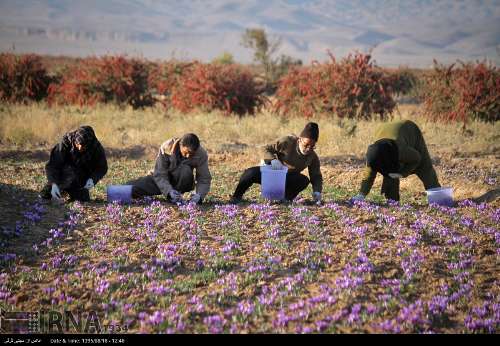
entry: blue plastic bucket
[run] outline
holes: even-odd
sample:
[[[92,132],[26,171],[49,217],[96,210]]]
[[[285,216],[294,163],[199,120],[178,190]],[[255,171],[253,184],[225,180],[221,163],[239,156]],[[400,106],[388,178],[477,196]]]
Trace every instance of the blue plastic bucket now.
[[[129,203],[131,202],[132,192],[132,185],[111,185],[107,186],[107,201],[110,202],[118,201],[124,203]]]
[[[426,190],[427,195],[429,204],[431,204],[431,203],[449,207],[453,206],[453,189],[450,187],[437,187],[439,188],[434,188]]]
[[[287,166],[280,170],[273,170],[270,165],[265,165],[260,167],[261,175],[261,197],[271,200],[285,200],[285,193],[286,177],[288,169]]]

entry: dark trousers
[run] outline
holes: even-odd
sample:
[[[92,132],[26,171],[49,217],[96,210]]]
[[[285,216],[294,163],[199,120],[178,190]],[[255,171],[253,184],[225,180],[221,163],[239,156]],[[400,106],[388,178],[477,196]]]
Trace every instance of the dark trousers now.
[[[61,192],[65,192],[69,194],[71,200],[84,201],[82,202],[90,201],[90,197],[89,190],[84,188],[84,184],[85,185],[88,178],[81,175],[74,167],[70,166],[64,166],[61,175],[60,180],[56,182]],[[52,184],[47,183],[44,187],[41,192],[41,196],[47,199],[51,199],[51,194]]]
[[[290,201],[294,199],[297,195],[307,187],[309,183],[309,178],[302,174],[298,172],[288,172],[286,177],[285,194],[285,198]],[[245,170],[241,177],[234,193],[233,198],[241,199],[245,192],[254,184],[261,184],[261,176],[260,167],[259,166],[255,167],[252,167]]]
[[[426,190],[433,188],[441,187],[438,180],[436,172],[434,168],[424,139],[420,130],[415,126],[419,136],[418,150],[422,158],[420,164],[412,173],[417,175],[422,182]],[[393,179],[389,177],[384,177],[383,180],[381,192],[387,199],[391,199],[396,201],[400,201],[400,193],[399,195],[400,184],[399,179]]]
[[[192,191],[194,188],[194,177],[192,169],[186,165],[180,165],[179,168],[169,173],[169,181],[174,189],[181,193]],[[161,195],[162,193],[151,174],[128,182],[127,185],[132,185],[132,198],[141,198],[147,196]],[[169,199],[170,199],[170,196],[165,196]]]
[[[438,181],[437,176],[434,169],[431,165],[425,165],[416,169],[415,173],[423,183],[426,190],[429,189],[439,187],[441,186]],[[389,177],[384,177],[382,184],[381,193],[388,199],[399,201],[400,199],[400,179],[393,179]]]
[[[393,179],[389,177],[384,176],[383,179],[381,190],[381,194],[382,194],[387,198],[385,199],[390,199],[395,201],[399,201],[400,199],[400,180],[398,179]]]

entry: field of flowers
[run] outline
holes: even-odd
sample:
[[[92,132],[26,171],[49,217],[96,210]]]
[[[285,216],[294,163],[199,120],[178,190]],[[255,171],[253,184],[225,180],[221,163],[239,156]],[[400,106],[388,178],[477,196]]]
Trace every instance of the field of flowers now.
[[[377,199],[350,205],[346,199],[353,191],[344,190],[328,191],[321,207],[301,201],[290,204],[270,204],[258,199],[258,189],[253,187],[248,196],[249,202],[236,206],[227,204],[227,195],[234,186],[239,173],[220,162],[213,164],[214,184],[211,196],[204,206],[168,204],[163,198],[148,198],[126,205],[105,203],[104,184],[123,182],[148,170],[152,162],[125,159],[113,162],[109,175],[92,193],[94,201],[85,204],[73,203],[62,206],[37,200],[36,193],[43,181],[43,160],[28,159],[5,159],[0,166],[2,219],[0,250],[0,308],[29,311],[48,310],[97,311],[103,324],[126,326],[128,332],[167,333],[498,333],[500,324],[500,205],[498,200],[487,205],[462,200],[456,208],[432,206],[404,198],[401,204],[376,203]]]

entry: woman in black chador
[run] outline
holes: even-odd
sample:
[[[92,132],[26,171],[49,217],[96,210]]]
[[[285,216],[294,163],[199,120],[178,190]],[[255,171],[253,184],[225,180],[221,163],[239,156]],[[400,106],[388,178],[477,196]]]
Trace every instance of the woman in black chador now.
[[[70,195],[70,200],[89,201],[90,197],[89,191],[107,172],[107,162],[105,153],[103,147],[96,137],[93,129],[89,126],[82,126],[76,130],[65,134],[60,142],[51,151],[49,160],[46,166],[47,183],[41,192],[41,197],[45,199],[60,199],[62,192],[66,192]]]

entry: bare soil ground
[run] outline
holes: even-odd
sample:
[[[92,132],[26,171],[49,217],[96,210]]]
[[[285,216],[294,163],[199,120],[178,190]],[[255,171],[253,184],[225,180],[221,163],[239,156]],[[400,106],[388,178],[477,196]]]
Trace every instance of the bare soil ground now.
[[[145,174],[152,168],[157,148],[153,146],[136,146],[108,150],[109,173],[92,192],[93,202],[62,204],[37,200],[37,194],[44,182],[44,167],[49,150],[15,150],[4,146],[0,151],[0,216],[2,231],[0,243],[0,308],[32,311],[47,310],[97,311],[103,326],[117,325],[129,332],[234,333],[279,332],[379,332],[497,333],[499,325],[500,284],[499,173],[500,152],[494,148],[477,152],[459,153],[444,147],[430,147],[441,184],[453,187],[458,206],[452,209],[428,207],[422,184],[413,176],[401,181],[402,201],[400,206],[387,205],[378,192],[381,182],[378,177],[367,204],[350,205],[347,200],[357,192],[364,162],[361,155],[334,155],[321,157],[325,188],[323,206],[309,205],[310,187],[301,195],[307,200],[289,205],[262,203],[257,186],[246,194],[247,202],[235,207],[226,204],[243,169],[256,164],[251,144],[229,142],[209,151],[214,184],[205,205],[198,207],[169,205],[162,196],[123,206],[105,203],[105,185],[122,183]],[[476,198],[477,204],[463,201]]]

